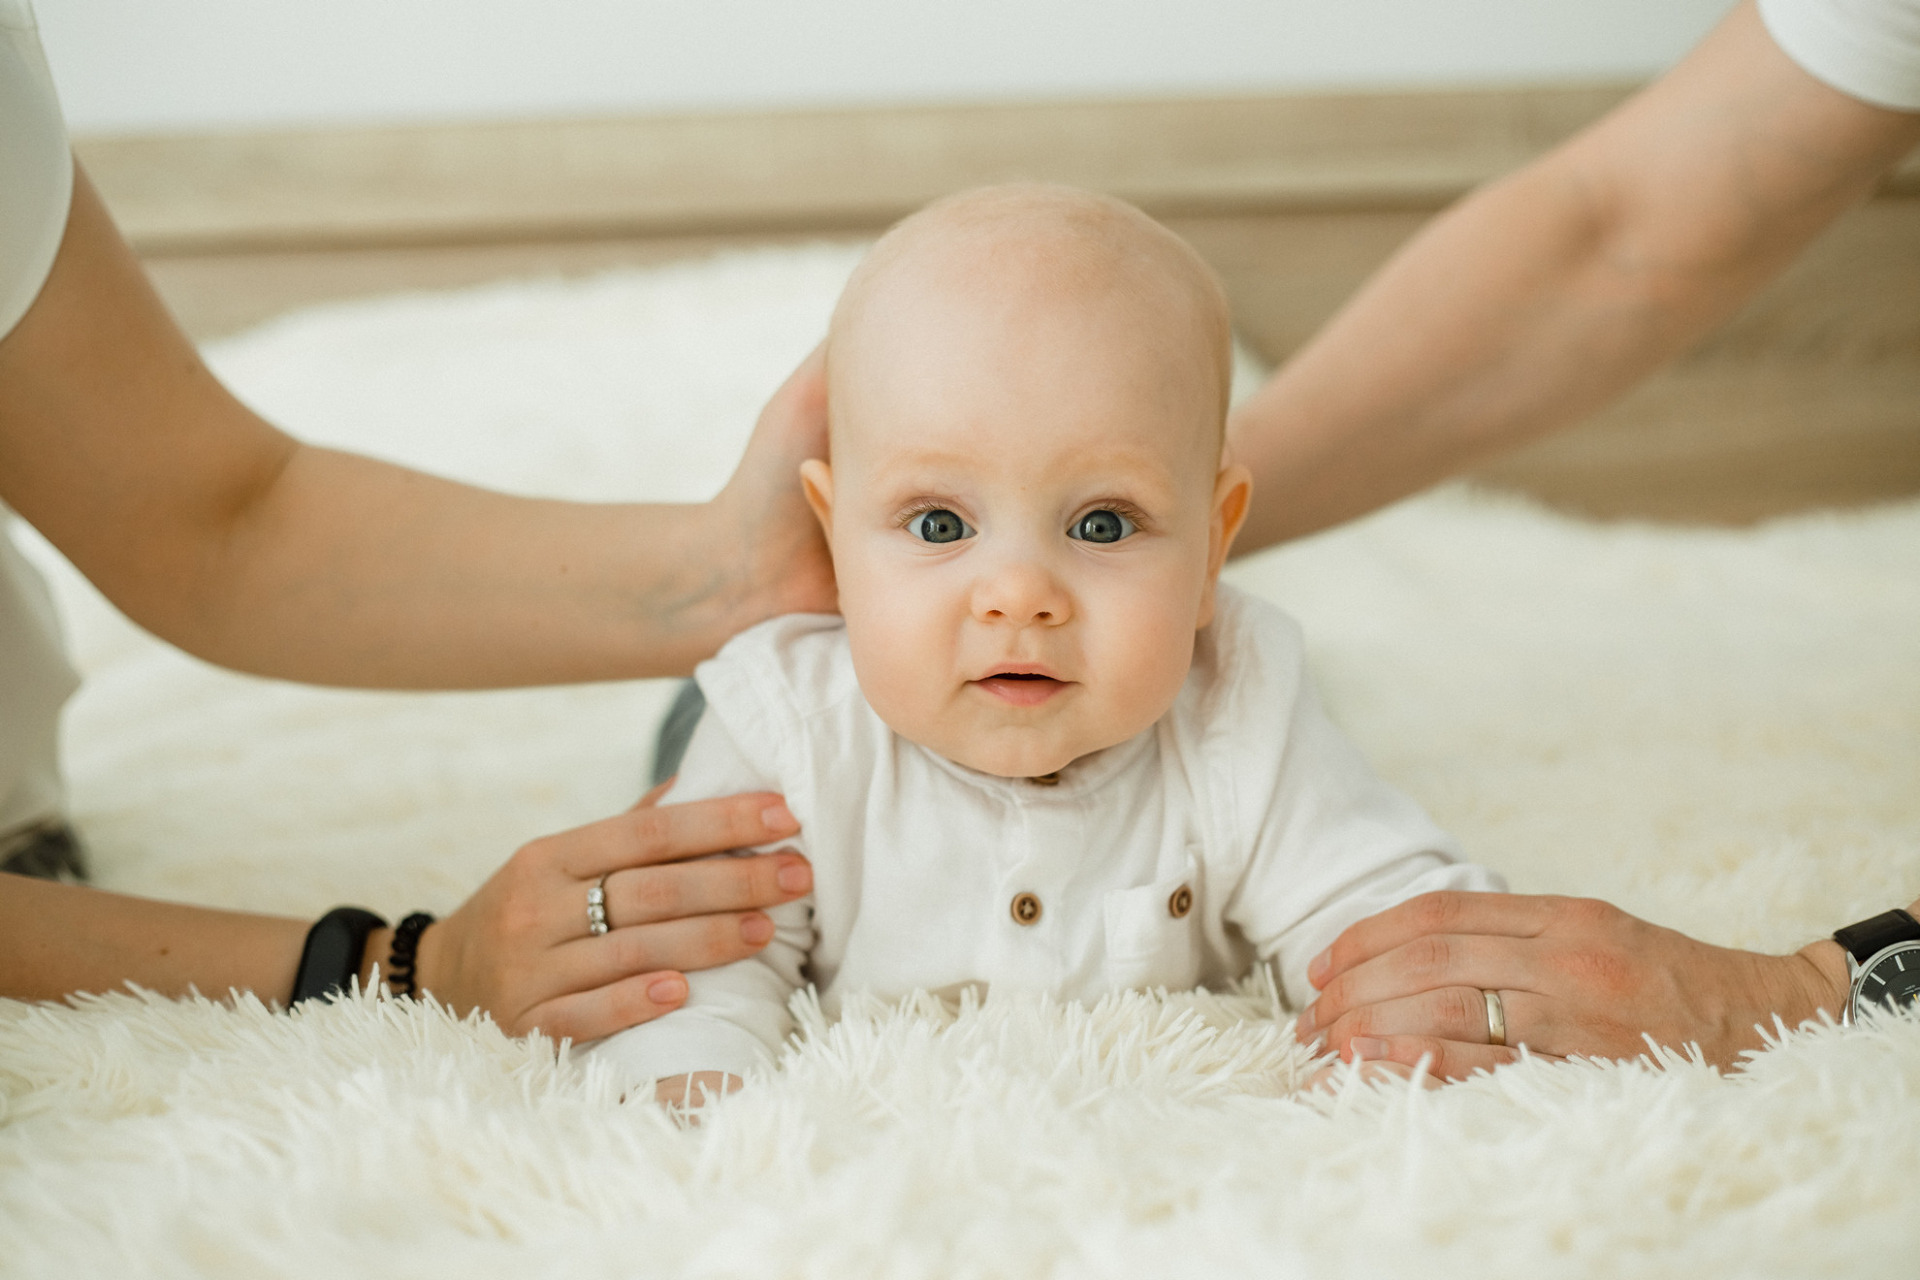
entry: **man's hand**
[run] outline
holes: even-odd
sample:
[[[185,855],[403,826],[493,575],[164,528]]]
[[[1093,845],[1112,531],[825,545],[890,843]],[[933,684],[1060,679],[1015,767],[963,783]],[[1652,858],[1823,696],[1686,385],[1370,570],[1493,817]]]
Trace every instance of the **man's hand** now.
[[[600,1038],[672,1010],[685,1001],[688,986],[680,971],[714,967],[756,954],[773,937],[774,924],[760,909],[793,900],[812,890],[811,866],[794,851],[737,859],[704,856],[792,836],[799,828],[779,795],[758,793],[673,805],[657,804],[670,779],[625,814],[533,842],[520,849],[465,904],[421,935],[417,974],[421,988],[459,1012],[482,1007],[510,1034],[541,1033],[582,1041]],[[609,933],[588,935],[587,892],[605,875]],[[366,970],[388,955],[389,930],[368,939]]]
[[[1515,1060],[1521,1043],[1538,1056],[1635,1057],[1647,1051],[1643,1035],[1666,1047],[1697,1044],[1708,1061],[1725,1068],[1763,1041],[1755,1026],[1770,1027],[1776,1015],[1792,1027],[1825,1011],[1837,1018],[1847,998],[1846,969],[1837,944],[1824,940],[1789,956],[1765,955],[1704,944],[1595,900],[1448,891],[1423,895],[1349,927],[1310,967],[1309,977],[1321,994],[1301,1013],[1296,1032],[1302,1043],[1320,1039],[1344,1057],[1412,1065],[1430,1054],[1433,1075],[1453,1079]],[[1491,1046],[1484,991],[1498,992],[1505,1012],[1508,1046]]]

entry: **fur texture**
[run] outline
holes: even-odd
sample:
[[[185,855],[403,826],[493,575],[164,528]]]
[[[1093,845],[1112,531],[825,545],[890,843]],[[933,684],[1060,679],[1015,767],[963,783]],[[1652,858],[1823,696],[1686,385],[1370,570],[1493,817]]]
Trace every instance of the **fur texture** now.
[[[1866,1274],[1920,1247],[1920,1018],[1798,1030],[1730,1076],[1672,1054],[1625,1064],[1531,1062],[1437,1092],[1348,1081],[1335,1094],[1298,1094],[1308,1062],[1257,976],[1239,994],[1131,994],[1088,1008],[1032,999],[852,1004],[832,1026],[810,1008],[785,1068],[684,1130],[561,1051],[423,1006],[357,999],[282,1016],[261,1005],[114,995],[59,1007],[0,1002],[0,1274],[30,1276],[853,1276]],[[1231,569],[1303,618],[1330,708],[1381,767],[1521,890],[1596,894],[1712,941],[1781,950],[1914,896],[1920,868],[1920,503],[1725,532],[1583,523],[1456,489]],[[216,672],[140,635],[45,550],[87,681],[66,722],[74,809],[106,885],[131,891],[308,915],[353,900],[390,914],[450,907],[521,840],[610,813],[637,794],[665,683],[416,697],[312,690]],[[249,401],[296,432],[510,489],[588,497],[700,498],[721,484],[763,397],[815,340],[856,251],[825,247],[735,256],[645,272],[353,304],[289,318],[214,349],[215,365]]]

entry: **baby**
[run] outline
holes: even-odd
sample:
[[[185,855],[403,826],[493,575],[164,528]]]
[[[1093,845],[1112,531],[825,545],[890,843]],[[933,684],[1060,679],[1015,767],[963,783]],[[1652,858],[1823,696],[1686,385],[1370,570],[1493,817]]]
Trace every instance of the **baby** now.
[[[1501,888],[1493,874],[1458,861],[1452,844],[1415,804],[1380,781],[1325,717],[1303,675],[1301,633],[1279,610],[1216,583],[1248,504],[1249,475],[1222,458],[1231,359],[1228,309],[1216,278],[1186,244],[1127,204],[1059,187],[1013,186],[972,191],[934,204],[893,228],[855,271],[832,317],[827,349],[832,460],[804,463],[802,483],[831,545],[843,614],[780,617],[740,634],[696,674],[709,705],[679,770],[676,801],[765,789],[786,795],[815,873],[814,895],[773,913],[778,933],[760,957],[691,976],[687,1006],[596,1047],[667,1100],[769,1064],[789,1031],[788,996],[811,980],[827,1005],[854,987],[892,995],[978,984],[1089,999],[1117,989],[1221,983],[1272,960],[1288,997],[1305,997],[1307,962],[1350,923],[1425,890]]]

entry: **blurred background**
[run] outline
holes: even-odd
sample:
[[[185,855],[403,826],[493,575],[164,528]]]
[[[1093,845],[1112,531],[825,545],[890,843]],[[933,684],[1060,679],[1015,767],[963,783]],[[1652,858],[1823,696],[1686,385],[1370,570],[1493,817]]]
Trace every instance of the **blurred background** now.
[[[1106,190],[1140,203],[1194,242],[1226,278],[1243,334],[1268,361],[1284,361],[1419,224],[1456,197],[1568,136],[1676,60],[1730,8],[1728,0],[978,0],[554,0],[539,6],[493,0],[36,0],[44,41],[78,152],[183,324],[208,339],[315,301],[684,258],[738,245],[865,237],[931,197],[975,183],[1041,176]],[[1496,464],[1485,477],[1591,513],[1727,522],[1920,490],[1920,184],[1909,165],[1876,200],[1842,220],[1786,277],[1688,358],[1588,425]]]

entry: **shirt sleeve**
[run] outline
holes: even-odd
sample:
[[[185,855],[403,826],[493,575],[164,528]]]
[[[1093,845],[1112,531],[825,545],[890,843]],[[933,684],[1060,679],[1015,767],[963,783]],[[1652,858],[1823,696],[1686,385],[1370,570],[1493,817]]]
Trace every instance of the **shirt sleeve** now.
[[[36,299],[53,265],[67,222],[73,183],[73,166],[60,109],[29,6],[17,0],[0,0],[0,129],[0,338],[9,334]]]
[[[1231,803],[1244,825],[1239,841],[1252,849],[1225,903],[1223,915],[1277,971],[1285,996],[1296,1008],[1312,996],[1306,966],[1349,925],[1407,899],[1435,890],[1505,891],[1505,883],[1495,872],[1463,861],[1457,845],[1412,799],[1380,778],[1357,749],[1331,722],[1306,677],[1298,645],[1267,641],[1257,663],[1266,669],[1238,682],[1240,711],[1217,743],[1239,742],[1230,774],[1236,793]],[[1276,744],[1278,748],[1248,749],[1248,743]]]
[[[1902,111],[1920,111],[1920,0],[1759,0],[1758,11],[1768,32],[1784,52],[1811,75],[1839,91],[1876,105]]]
[[[793,1029],[787,1001],[803,980],[803,969],[813,941],[810,897],[769,910],[776,927],[774,939],[754,957],[725,966],[688,973],[689,997],[680,1009],[597,1042],[588,1053],[612,1063],[629,1088],[692,1072],[719,1071],[742,1077],[773,1066],[780,1048]],[[696,727],[669,800],[674,803],[753,791],[783,789],[772,769],[749,758],[710,707]],[[765,847],[805,850],[803,834]]]

